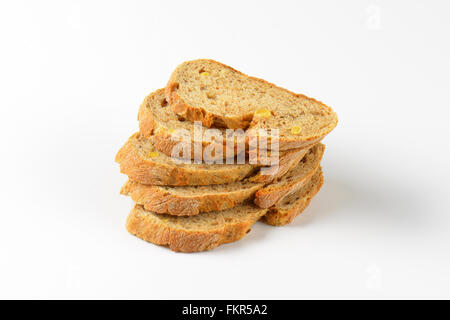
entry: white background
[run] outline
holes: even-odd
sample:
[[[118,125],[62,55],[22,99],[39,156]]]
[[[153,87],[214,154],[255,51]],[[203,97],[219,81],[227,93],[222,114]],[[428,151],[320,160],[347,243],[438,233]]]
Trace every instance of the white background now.
[[[1,110],[0,298],[275,298],[450,298],[450,200],[449,190],[450,26],[448,1],[171,1],[2,1],[0,5],[0,99]],[[178,254],[130,236],[123,226],[133,201],[118,194],[125,179],[114,162],[115,152],[138,127],[136,119],[139,104],[148,93],[165,85],[172,70],[182,61],[209,57],[287,88],[317,98],[332,106],[339,116],[339,125],[324,141],[327,147],[323,162],[326,184],[307,210],[288,227],[277,228],[258,223],[244,240],[200,254]]]

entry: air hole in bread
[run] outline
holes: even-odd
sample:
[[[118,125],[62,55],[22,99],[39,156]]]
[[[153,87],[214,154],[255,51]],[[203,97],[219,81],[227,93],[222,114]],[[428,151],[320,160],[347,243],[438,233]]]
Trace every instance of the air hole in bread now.
[[[161,107],[166,107],[168,104],[167,100],[165,99],[164,98],[161,102]]]

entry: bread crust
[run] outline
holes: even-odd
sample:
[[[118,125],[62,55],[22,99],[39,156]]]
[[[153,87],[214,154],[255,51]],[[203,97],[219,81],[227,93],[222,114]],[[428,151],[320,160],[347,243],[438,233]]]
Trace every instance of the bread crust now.
[[[268,211],[264,209],[260,209],[256,215],[246,219],[236,222],[227,222],[222,219],[221,223],[218,223],[217,227],[204,230],[189,230],[175,227],[164,222],[163,218],[156,219],[150,214],[143,213],[141,206],[136,205],[128,216],[126,223],[127,230],[132,234],[143,240],[159,245],[166,246],[176,252],[197,252],[210,250],[222,244],[236,241],[242,238],[249,232],[252,225],[262,216]],[[217,212],[219,220],[221,212]]]
[[[302,159],[308,151],[310,149],[293,149],[282,153],[279,158],[279,162],[277,166],[265,167],[264,170],[264,174],[262,173],[256,175],[249,178],[250,182],[265,183],[269,183],[277,180],[283,177],[289,170],[297,165]]]
[[[163,185],[176,186],[199,185],[224,184],[242,180],[248,176],[252,175],[258,168],[252,165],[224,165],[218,170],[207,169],[208,166],[199,166],[195,168],[187,166],[178,166],[172,163],[161,163],[147,160],[141,157],[132,141],[141,134],[137,133],[131,137],[119,151],[116,156],[115,161],[120,164],[120,172],[126,174],[131,179],[142,184]]]
[[[320,166],[321,159],[322,159],[325,147],[324,145],[320,144],[318,152],[318,157],[315,161],[314,165],[309,168],[310,170],[305,174],[289,181],[288,183],[282,184],[273,184],[259,190],[255,193],[254,203],[258,206],[262,208],[267,208],[271,207],[276,204],[282,199],[286,196],[298,190],[306,184],[316,172]]]
[[[228,222],[221,216],[221,212],[214,213],[217,218],[217,226],[204,230],[180,228],[165,222],[165,218],[161,216],[157,218],[152,214],[148,214],[140,205],[136,205],[130,213],[126,222],[126,228],[131,234],[136,236],[141,239],[158,245],[165,246],[176,252],[195,252],[211,250],[222,244],[234,242],[240,240],[249,232],[252,225],[259,219],[270,225],[277,226],[283,226],[289,223],[305,209],[320,189],[323,184],[323,176],[320,168],[316,175],[319,175],[311,185],[308,185],[308,189],[303,191],[303,196],[296,201],[294,205],[288,208],[279,207],[275,206],[269,209],[263,209],[255,214],[250,215],[242,218],[237,221]]]
[[[176,187],[171,188],[153,185],[149,185],[141,184],[131,180],[125,183],[121,190],[121,194],[130,196],[137,204],[143,205],[145,209],[157,213],[184,216],[196,215],[200,213],[224,210],[232,208],[241,203],[247,200],[252,200],[256,192],[272,181],[282,178],[288,171],[298,164],[305,154],[305,151],[294,151],[287,153],[280,161],[279,167],[275,169],[269,168],[268,175],[257,174],[247,179],[249,186],[230,191],[222,191],[214,192],[213,188],[203,193],[194,195],[184,194],[177,194]],[[275,188],[271,191],[275,193],[274,198],[279,198],[280,190]],[[282,187],[283,192],[286,192],[286,188]]]
[[[291,150],[283,152],[280,157],[278,166],[267,168],[264,174],[259,171],[261,166],[248,164],[238,165],[223,165],[220,169],[214,170],[210,169],[208,170],[206,165],[195,168],[183,166],[178,166],[172,163],[159,163],[147,160],[141,157],[132,141],[141,135],[138,133],[134,133],[116,155],[115,161],[119,163],[121,172],[127,175],[132,180],[142,184],[176,186],[225,184],[243,180],[248,177],[252,177],[251,182],[262,183],[268,183],[281,177],[291,168],[301,160],[307,151],[307,149],[301,150]]]
[[[277,226],[283,226],[288,224],[292,222],[294,218],[301,214],[310,203],[313,198],[318,192],[321,188],[324,182],[324,178],[320,168],[316,174],[319,174],[318,181],[314,183],[304,196],[297,201],[293,207],[286,209],[281,208],[276,206],[269,208],[268,212],[261,220],[265,222],[270,225]]]
[[[200,195],[180,195],[169,191],[158,186],[146,185],[140,184],[129,180],[121,189],[121,194],[130,196],[137,204],[143,205],[146,210],[161,214],[167,214],[181,216],[190,216],[205,212],[219,211],[223,210],[230,209],[247,200],[252,198],[257,191],[265,185],[261,184],[254,184],[248,188],[235,190],[230,192],[214,193],[204,193]]]
[[[255,118],[253,113],[248,113],[236,116],[223,116],[212,113],[199,106],[193,106],[181,98],[177,91],[179,87],[176,77],[176,70],[172,74],[165,89],[165,96],[172,108],[173,112],[192,122],[199,121],[206,127],[214,127],[236,129],[240,128],[245,129],[256,127],[258,121]],[[202,59],[202,60],[220,65],[221,67],[229,69],[241,75],[246,77],[250,80],[265,84],[272,88],[276,88],[284,91],[298,98],[307,99],[321,105],[326,111],[334,114],[336,118],[335,123],[331,125],[328,131],[321,135],[311,136],[305,139],[294,139],[291,137],[279,136],[279,150],[286,150],[294,148],[304,148],[320,141],[330,132],[336,127],[338,121],[333,109],[322,102],[302,94],[298,94],[278,86],[265,80],[247,75],[229,66],[211,59]]]

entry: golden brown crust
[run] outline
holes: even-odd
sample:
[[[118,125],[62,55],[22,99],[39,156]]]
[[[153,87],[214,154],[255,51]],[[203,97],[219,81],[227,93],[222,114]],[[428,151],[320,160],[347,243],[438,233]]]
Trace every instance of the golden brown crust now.
[[[284,197],[291,193],[296,191],[305,185],[311,178],[316,172],[320,166],[320,162],[323,156],[324,150],[324,145],[320,144],[316,147],[318,147],[318,153],[313,165],[310,166],[308,172],[297,177],[293,177],[288,183],[280,184],[272,184],[265,188],[258,190],[255,195],[254,203],[258,206],[262,208],[268,208],[276,204]]]
[[[307,175],[298,180],[294,183],[287,185],[281,187],[277,189],[267,189],[259,190],[255,196],[254,203],[258,206],[262,208],[268,208],[274,205],[279,201],[285,196],[292,192],[294,192],[306,184],[315,172],[316,171],[312,171]]]
[[[254,176],[249,178],[249,181],[253,182],[262,183],[269,183],[277,180],[284,176],[289,170],[297,165],[302,159],[308,151],[310,149],[294,149],[282,153],[279,158],[279,162],[277,166],[266,167],[261,170],[265,170]],[[260,156],[258,160],[259,161],[263,159]]]
[[[235,182],[251,176],[259,170],[259,165],[223,165],[218,170],[208,169],[208,165],[190,166],[179,166],[169,162],[165,163],[159,163],[147,160],[141,156],[133,142],[141,134],[137,133],[132,136],[118,152],[115,161],[119,163],[121,172],[129,176],[131,180],[144,184],[153,185],[185,186],[192,185],[202,185],[223,184]],[[262,183],[269,183],[274,180],[278,179],[302,159],[307,150],[296,149],[282,152],[280,157],[278,166],[265,168],[263,172],[258,173],[252,177],[251,182]]]
[[[121,194],[128,195],[138,204],[143,205],[145,209],[156,213],[183,216],[190,216],[205,212],[219,211],[233,208],[239,204],[253,197],[257,190],[263,187],[263,184],[254,184],[250,185],[246,188],[239,189],[228,192],[214,192],[212,191],[194,195],[182,194],[178,194],[167,188],[156,186],[139,184],[133,181],[129,181],[121,188]]]
[[[283,226],[290,223],[307,207],[313,198],[318,192],[321,188],[323,184],[324,180],[322,172],[321,171],[317,173],[320,175],[317,180],[306,193],[303,197],[296,201],[295,205],[291,207],[287,208],[283,208],[275,206],[270,208],[266,215],[261,219],[268,224],[275,226]]]
[[[172,250],[178,252],[193,252],[209,250],[214,248],[221,244],[222,236],[220,230],[212,231],[207,233],[197,232],[192,232],[188,233],[183,230],[172,230],[169,226],[154,220],[148,215],[141,214],[135,207],[128,216],[126,223],[126,227],[129,232],[141,239],[158,245],[167,246]]]
[[[258,174],[249,178],[243,182],[236,182],[234,186],[229,184],[223,185],[216,187],[213,186],[202,189],[196,189],[186,192],[188,188],[178,187],[170,187],[141,184],[131,180],[125,183],[121,190],[121,194],[128,195],[137,203],[144,206],[148,210],[157,213],[184,216],[196,215],[203,212],[207,212],[224,210],[232,208],[245,201],[253,199],[256,192],[272,181],[282,177],[288,170],[297,165],[303,157],[306,151],[293,151],[285,154],[285,157],[280,159],[280,163],[277,169],[267,168],[270,171],[265,175]],[[279,197],[280,190],[273,188],[274,198]],[[286,188],[282,187],[284,193]]]
[[[133,140],[140,136],[138,132],[131,137],[119,151],[116,156],[115,161],[119,163],[121,172],[127,175],[130,179],[143,184],[179,186],[194,185],[200,185],[223,184],[242,180],[253,173],[257,168],[256,166],[246,165],[223,165],[220,169],[214,170],[205,165],[191,166],[176,165],[173,163],[166,163],[156,162],[143,158],[137,150]]]
[[[301,150],[305,150],[310,148],[321,141],[324,137],[325,136],[321,136],[317,138],[309,138],[305,140],[299,141],[301,140],[295,140],[283,139],[281,136],[279,139],[279,151],[285,151],[293,149]],[[246,145],[248,145],[248,142],[252,135],[251,131],[247,131],[246,141]],[[268,139],[268,145],[270,145],[270,139]],[[256,134],[255,136],[257,140],[258,139]]]
[[[249,232],[251,227],[259,218],[265,214],[267,210],[262,209],[251,217],[241,219],[240,221],[228,222],[223,219],[220,221],[221,213],[217,212],[218,218],[217,227],[213,227],[202,230],[180,228],[172,224],[164,222],[164,218],[155,218],[154,215],[143,212],[142,206],[136,205],[127,218],[126,227],[129,232],[141,239],[155,244],[169,247],[172,251],[179,252],[196,252],[210,250],[222,244],[236,241],[242,238]]]
[[[148,102],[150,95],[157,94],[158,90],[146,97],[139,107],[138,116],[139,125],[140,133],[144,136],[148,138],[153,134],[154,130],[157,126],[157,123],[151,113],[146,106]]]

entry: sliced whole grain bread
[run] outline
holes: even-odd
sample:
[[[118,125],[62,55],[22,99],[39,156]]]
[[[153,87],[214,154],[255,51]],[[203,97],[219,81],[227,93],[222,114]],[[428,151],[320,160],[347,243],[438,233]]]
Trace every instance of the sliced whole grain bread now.
[[[183,216],[196,215],[200,213],[230,209],[246,201],[254,198],[255,193],[264,188],[266,183],[253,181],[260,175],[256,175],[245,180],[227,184],[202,186],[184,186],[174,187],[166,186],[146,185],[135,182],[131,180],[125,183],[121,190],[121,194],[128,195],[138,204],[142,205],[147,210],[157,213]],[[319,164],[321,146],[314,146],[315,150],[307,156],[305,161],[298,161],[295,167],[290,170],[296,173],[292,175],[288,174],[278,179],[277,182],[266,187],[268,191],[262,193],[264,196],[264,200],[259,200],[258,203],[274,203],[284,195],[290,192],[291,188],[295,191],[303,181],[313,174]]]
[[[325,146],[320,143],[310,149],[300,162],[290,171],[275,183],[270,184],[256,192],[254,202],[256,205],[262,208],[268,208],[276,204],[287,195],[296,191],[306,184],[311,178],[320,166],[320,162],[323,156]],[[251,177],[249,181],[253,181]]]
[[[146,210],[141,205],[136,205],[127,218],[126,227],[130,233],[144,240],[155,244],[169,247],[172,250],[178,252],[198,252],[212,249],[222,244],[233,242],[243,238],[250,230],[251,226],[267,212],[267,209],[262,209],[250,204],[244,204],[228,210],[209,213],[203,213],[196,216],[184,217],[156,214]]]
[[[267,213],[262,219],[265,222],[271,225],[278,226],[283,226],[292,222],[294,218],[300,214],[307,207],[314,196],[315,196],[322,186],[324,180],[321,168],[319,168],[311,179],[301,188],[297,191],[286,196],[276,205],[270,208]]]
[[[222,244],[229,243],[242,239],[250,230],[251,226],[260,219],[271,225],[280,226],[289,223],[307,207],[313,197],[319,190],[323,183],[323,176],[320,168],[307,184],[294,193],[287,196],[278,204],[268,209],[262,209],[250,204],[243,204],[228,210],[200,214],[196,216],[183,217],[157,214],[144,209],[142,205],[136,205],[127,218],[126,227],[129,232],[141,239],[159,245],[166,246],[176,252],[196,252],[210,250]]]
[[[262,183],[254,183],[247,180],[235,182],[229,184],[202,186],[196,186],[174,187],[163,186],[145,185],[130,180],[121,188],[121,194],[128,195],[138,204],[143,205],[144,208],[155,213],[185,216],[196,215],[200,213],[225,210],[230,209],[253,197],[257,190],[261,189],[265,185]]]
[[[178,186],[222,184],[240,181],[256,172],[259,166],[247,164],[235,164],[231,165],[223,164],[185,164],[157,151],[148,139],[147,139],[139,133],[135,133],[129,139],[116,155],[116,160],[120,165],[121,172],[127,175],[131,180],[144,184]]]
[[[173,111],[180,116],[190,121],[201,121],[205,127],[214,127],[250,129],[250,135],[259,135],[258,129],[270,130],[279,129],[279,149],[283,150],[295,148],[302,148],[318,142],[337,125],[337,116],[331,108],[320,102],[300,94],[296,94],[260,79],[248,76],[228,66],[212,60],[200,59],[185,62],[178,66],[172,74],[166,87],[165,96]]]
[[[290,150],[280,153],[279,163],[277,166],[267,167],[260,171],[260,164],[185,164],[160,152],[153,146],[151,142],[138,132],[131,137],[119,151],[116,156],[116,160],[120,165],[121,172],[128,175],[131,180],[144,184],[174,186],[192,186],[222,184],[231,183],[236,181],[240,181],[249,176],[253,176],[252,182],[267,183],[282,176],[292,167],[301,160],[308,150],[296,149]]]
[[[238,153],[248,153],[247,158],[252,158],[260,162],[270,161],[271,152],[270,137],[268,137],[268,151],[266,155],[261,155],[258,149],[249,147],[247,134],[250,133],[242,130],[226,130],[222,128],[216,128],[218,135],[223,139],[220,141],[209,139],[205,132],[209,128],[198,126],[196,132],[194,123],[184,120],[173,112],[166,101],[164,94],[164,89],[159,89],[147,96],[144,100],[139,109],[138,117],[140,132],[144,137],[148,138],[154,147],[159,151],[167,155],[182,158],[187,156],[194,160],[195,142],[194,138],[197,131],[200,135],[201,141],[197,138],[200,151],[203,159],[209,160],[213,161],[218,158],[225,159],[228,157],[234,158]],[[190,155],[179,154],[182,148],[178,148],[181,142],[182,133],[187,133],[182,137],[188,137],[184,140],[189,144]],[[291,150],[278,152],[281,158],[285,152],[300,152],[301,149],[293,149]],[[227,143],[232,153],[227,155]],[[217,155],[214,151],[220,151],[222,155]]]

